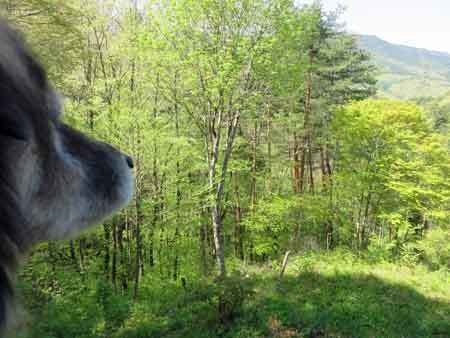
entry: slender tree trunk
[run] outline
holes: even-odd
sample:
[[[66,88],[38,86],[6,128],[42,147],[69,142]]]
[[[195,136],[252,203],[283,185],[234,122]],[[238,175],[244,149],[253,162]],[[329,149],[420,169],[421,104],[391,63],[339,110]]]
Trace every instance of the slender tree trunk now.
[[[267,176],[266,180],[267,184],[267,190],[270,194],[272,191],[272,115],[271,104],[270,101],[267,105],[267,131],[266,135],[267,141]]]
[[[216,203],[211,209],[213,230],[213,238],[215,257],[219,275],[220,277],[224,277],[226,275],[226,271],[224,251],[224,243],[222,231],[223,224],[222,223],[220,206]]]
[[[314,177],[313,158],[313,154],[311,141],[311,137],[310,136],[308,143],[308,163],[310,178],[309,176],[310,188],[310,192],[313,193],[314,193]]]
[[[303,145],[301,151],[300,161],[299,172],[298,187],[297,189],[301,194],[304,190],[305,182],[305,178],[306,160],[307,142],[305,141],[304,140]]]
[[[121,222],[118,226],[117,233],[117,239],[118,247],[120,258],[120,271],[119,276],[122,288],[125,292],[128,288],[128,278],[126,272],[127,271],[126,266],[127,266],[126,251],[124,250],[123,241],[123,233],[125,229],[126,225],[122,220]]]
[[[180,236],[179,232],[179,228],[177,227],[175,231],[174,238],[174,249],[175,253],[173,263],[173,272],[172,277],[175,282],[178,278],[179,274],[179,260],[178,245],[178,241]]]
[[[139,194],[136,194],[136,218],[135,235],[136,243],[135,266],[135,281],[133,294],[133,298],[136,300],[138,297],[140,279],[143,274],[142,254],[142,250],[141,231],[140,227],[143,217],[141,209],[141,203]]]
[[[312,170],[312,151],[311,147],[312,141],[312,129],[311,120],[312,108],[311,104],[312,96],[312,75],[313,77],[312,68],[314,59],[312,50],[309,54],[309,66],[310,68],[307,72],[306,82],[305,86],[304,105],[304,121],[302,147],[301,151],[302,151],[300,163],[300,191],[303,192],[305,187],[306,166],[306,162],[308,159],[310,170],[310,182],[313,182],[311,170]]]
[[[329,153],[328,146],[325,146],[325,162],[327,170],[328,177],[331,179],[332,177],[332,167]]]
[[[289,257],[291,253],[290,251],[287,251],[284,256],[282,264],[280,270],[279,278],[282,279],[284,275],[289,259]]]
[[[200,231],[199,235],[200,243],[200,250],[201,266],[203,275],[207,275],[209,271],[209,262],[211,258],[210,252],[211,244],[213,243],[209,243],[209,233],[208,224],[206,221],[208,213],[203,206],[202,208],[200,220]]]
[[[79,255],[79,271],[82,273],[86,272],[85,271],[85,265],[84,252],[85,240],[84,238],[80,238],[78,241]]]
[[[111,236],[110,229],[110,224],[105,223],[103,226],[104,234],[103,244],[104,254],[104,275],[105,275],[107,279],[109,275],[110,261],[110,234]]]
[[[223,159],[220,169],[220,174],[219,181],[216,183],[216,168],[219,157],[220,147],[223,111],[219,111],[217,114],[217,120],[212,121],[210,129],[212,133],[209,137],[214,141],[209,145],[213,147],[209,161],[209,177],[210,189],[213,195],[213,204],[211,208],[211,212],[213,228],[214,241],[216,254],[216,260],[220,278],[226,276],[226,272],[224,252],[224,246],[222,234],[223,229],[221,209],[223,202],[224,188],[226,176],[228,172],[228,163],[230,159],[233,148],[235,138],[239,123],[240,116],[240,112],[235,112],[231,120],[228,125],[228,131],[226,143],[226,148],[224,152]]]
[[[132,226],[132,222],[128,213],[126,215],[126,226],[127,252],[127,257],[126,255],[127,261],[127,275],[130,279],[133,275],[132,253],[133,233],[132,235],[133,230]]]
[[[257,193],[256,189],[257,167],[257,156],[258,134],[258,123],[256,119],[255,118],[253,131],[252,154],[252,161],[251,174],[250,197],[250,203],[252,210],[254,209],[256,205]]]
[[[150,245],[149,250],[150,260],[149,265],[153,268],[155,264],[155,239],[154,239],[161,210],[161,189],[162,182],[160,182],[159,167],[158,161],[159,155],[159,147],[156,139],[152,139],[152,145],[153,155],[152,162],[152,176],[153,194],[152,198],[153,206],[153,212],[150,233]],[[158,116],[159,107],[160,85],[160,74],[157,72],[156,77],[155,92],[153,105],[154,106],[150,120],[153,120],[153,128],[156,129],[156,120]],[[159,246],[157,252],[156,252],[161,269],[162,269],[161,252],[161,246]]]
[[[179,264],[179,260],[178,243],[180,235],[179,227],[181,222],[180,211],[182,195],[180,186],[181,174],[179,158],[180,158],[180,151],[178,146],[176,152],[176,159],[177,157],[176,166],[176,225],[174,237],[174,252],[175,250],[173,265],[173,279],[177,280],[178,276]],[[174,79],[174,94],[173,92],[174,100],[175,130],[177,139],[181,138],[180,137],[179,119],[178,98],[178,90],[177,86],[178,78],[178,74],[179,73],[175,72]]]
[[[213,231],[216,256],[216,261],[219,272],[219,276],[223,277],[226,275],[226,271],[225,262],[223,242],[222,231],[222,222],[220,214],[220,209],[218,205],[216,205],[211,208],[212,210]]]
[[[359,202],[357,216],[356,225],[355,242],[355,246],[357,249],[361,249],[361,245],[360,247],[361,242],[362,222],[364,203],[365,197],[365,193],[361,191],[361,194]]]
[[[364,217],[362,222],[362,226],[360,238],[360,244],[359,242],[360,247],[365,247],[367,242],[368,242],[366,235],[367,235],[368,224],[370,207],[372,199],[372,193],[370,190],[367,195],[365,208],[364,213]],[[371,188],[370,186],[369,189]]]
[[[154,259],[154,231],[155,227],[152,225],[157,223],[152,222],[151,228],[149,230],[148,241],[149,239],[148,250],[149,264],[150,268],[153,268],[155,264]]]
[[[300,160],[300,149],[298,137],[296,133],[297,132],[294,132],[293,139],[293,160],[294,164],[293,173],[294,182],[293,183],[293,187],[294,193],[298,194],[299,193],[301,192],[301,175],[302,169],[301,171],[302,164]]]
[[[111,281],[114,287],[115,292],[117,292],[117,249],[118,251],[117,239],[118,235],[117,234],[117,224],[116,219],[113,219],[112,224],[113,247],[112,258],[111,277]]]
[[[163,255],[164,243],[164,239],[165,231],[166,231],[164,227],[161,227],[159,231],[159,240],[158,249],[157,253],[158,257],[159,271],[161,276],[164,277],[164,265]]]
[[[325,158],[325,156],[323,146],[320,146],[320,160],[321,170],[322,186],[323,190],[326,190],[328,177],[326,169]]]
[[[75,249],[74,241],[72,240],[70,240],[69,245],[70,256],[73,264],[77,269],[77,271],[79,267],[77,263],[77,259]]]
[[[241,220],[242,220],[241,209],[240,193],[239,184],[240,186],[239,178],[239,174],[234,172],[233,178],[234,176],[235,196],[235,202],[234,211],[235,217],[234,240],[234,246],[235,256],[243,261],[244,259],[243,236],[243,231],[244,233],[243,226]]]

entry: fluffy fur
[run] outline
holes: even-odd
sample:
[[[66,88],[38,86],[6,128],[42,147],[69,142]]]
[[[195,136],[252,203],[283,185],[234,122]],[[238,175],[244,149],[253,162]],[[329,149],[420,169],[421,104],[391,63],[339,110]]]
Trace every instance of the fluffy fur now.
[[[61,109],[58,98],[48,81],[44,70],[29,51],[20,35],[0,19],[0,327],[4,327],[8,320],[12,317],[10,309],[13,298],[12,278],[20,258],[33,244],[50,239],[64,239],[80,232],[88,226],[99,222],[125,205],[131,199],[133,187],[132,166],[131,159],[107,144],[92,140],[61,122]]]

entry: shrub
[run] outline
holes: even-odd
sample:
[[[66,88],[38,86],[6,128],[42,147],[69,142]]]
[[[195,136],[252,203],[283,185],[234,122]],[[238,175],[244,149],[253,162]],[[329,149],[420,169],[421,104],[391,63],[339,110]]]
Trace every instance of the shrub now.
[[[450,231],[447,229],[443,229],[438,227],[429,231],[422,240],[421,240],[414,246],[419,250],[421,259],[428,265],[433,269],[439,269],[443,268],[450,269]]]
[[[241,311],[245,301],[253,292],[249,281],[244,277],[237,273],[220,280],[217,284],[217,297],[218,319],[221,324],[227,325],[233,322],[233,321]]]

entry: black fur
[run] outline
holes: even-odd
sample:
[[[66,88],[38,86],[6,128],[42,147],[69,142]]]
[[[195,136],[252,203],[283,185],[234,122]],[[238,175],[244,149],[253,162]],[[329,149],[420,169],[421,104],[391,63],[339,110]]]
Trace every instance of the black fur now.
[[[28,138],[26,134],[30,124],[22,112],[42,109],[42,100],[39,96],[46,84],[45,78],[42,68],[34,62],[32,57],[26,50],[20,36],[8,27],[4,22],[0,21],[0,159],[8,159],[15,139],[24,140]],[[24,234],[20,232],[24,227],[25,219],[21,214],[16,190],[12,180],[14,167],[12,163],[0,160],[0,328],[4,327],[10,301],[13,297],[13,288],[10,279],[16,268],[19,259],[18,254],[26,249],[25,247]],[[28,74],[32,74],[38,81],[27,81]]]

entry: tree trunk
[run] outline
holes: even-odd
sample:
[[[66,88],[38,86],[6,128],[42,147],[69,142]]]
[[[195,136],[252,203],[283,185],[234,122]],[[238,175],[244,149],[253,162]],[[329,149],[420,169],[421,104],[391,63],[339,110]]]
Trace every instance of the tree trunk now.
[[[233,148],[235,138],[239,123],[240,115],[239,111],[234,113],[230,121],[228,121],[226,147],[223,156],[223,160],[220,169],[220,174],[219,181],[216,182],[217,163],[219,159],[222,128],[223,111],[219,110],[214,113],[215,118],[209,122],[209,133],[207,136],[207,152],[209,168],[209,184],[212,201],[211,214],[213,229],[214,240],[216,259],[219,277],[226,277],[226,272],[224,252],[224,247],[222,233],[222,218],[221,209],[223,200],[225,181],[228,171],[228,165]]]
[[[149,230],[149,241],[148,250],[149,264],[150,268],[153,268],[155,263],[154,260],[154,229],[153,224]]]
[[[288,262],[289,258],[291,252],[289,251],[288,250],[285,254],[281,267],[279,276],[280,278],[281,279],[284,275]]]
[[[70,240],[69,245],[70,256],[73,264],[77,269],[77,271],[79,267],[78,267],[76,255],[75,249],[74,242],[73,240]]]
[[[320,162],[321,170],[322,186],[323,190],[326,190],[328,180],[328,176],[325,161],[325,156],[323,146],[320,146]]]
[[[208,243],[208,237],[209,239],[208,230],[208,225],[206,221],[207,215],[205,208],[202,208],[202,210],[200,220],[200,231],[199,235],[200,245],[200,250],[201,268],[203,275],[207,275],[209,270],[209,261],[211,256],[209,255],[209,251],[210,243]]]
[[[312,71],[313,61],[314,63],[313,51],[310,51],[309,56],[309,68],[310,68],[307,72],[305,87],[304,104],[304,119],[302,147],[301,152],[302,150],[300,165],[300,191],[303,192],[305,187],[306,165],[306,161],[308,158],[310,170],[310,182],[313,183],[312,172],[312,151],[311,147],[312,139],[312,127],[311,120],[312,108],[311,104],[312,96],[312,78],[313,74]]]
[[[363,248],[367,246],[366,245],[368,241],[367,236],[367,232],[369,216],[370,207],[372,200],[372,193],[373,192],[369,191],[366,198],[366,203],[364,213],[364,217],[362,223],[360,241],[359,245]],[[371,189],[371,187],[368,188]]]
[[[272,117],[271,104],[270,101],[267,105],[267,132],[266,136],[267,140],[267,175],[266,179],[267,185],[267,190],[270,194],[272,191]]]
[[[257,165],[257,156],[258,134],[258,123],[256,119],[255,118],[254,124],[252,148],[252,160],[251,175],[250,196],[250,201],[251,209],[254,210],[256,205],[256,200],[257,196],[256,187]]]
[[[179,272],[179,260],[178,245],[179,235],[179,231],[178,226],[175,231],[174,238],[173,242],[174,248],[175,253],[173,263],[173,272],[172,277],[175,282],[178,278]]]
[[[174,238],[173,242],[174,250],[173,273],[173,280],[177,280],[178,276],[179,264],[179,254],[178,250],[179,230],[180,225],[181,221],[180,212],[181,202],[182,196],[180,184],[181,177],[180,164],[179,160],[180,156],[180,151],[178,146],[176,152],[176,159],[177,157],[176,166],[176,224]],[[179,73],[175,72],[174,79],[174,90],[173,94],[174,98],[174,104],[175,126],[175,131],[177,139],[181,138],[180,137],[179,119],[178,98],[178,90],[177,86],[178,78],[178,74]]]
[[[116,219],[113,219],[112,224],[113,247],[112,258],[111,277],[111,281],[113,285],[115,291],[117,292],[117,251],[118,247],[117,242],[117,224]]]
[[[138,298],[139,286],[140,279],[143,274],[142,255],[142,249],[141,232],[140,227],[142,219],[141,204],[140,198],[139,194],[136,194],[136,217],[135,236],[136,242],[135,265],[135,282],[134,286],[133,297],[135,300]]]
[[[85,271],[85,265],[84,252],[85,240],[84,238],[80,238],[78,241],[79,255],[79,269],[80,273],[84,273]]]
[[[298,194],[299,193],[301,192],[301,175],[302,169],[301,171],[302,164],[300,160],[300,150],[298,137],[296,133],[297,132],[294,132],[293,141],[293,160],[294,164],[293,173],[294,182],[293,183],[293,187],[294,193]]]
[[[105,275],[107,279],[109,275],[110,259],[110,224],[105,223],[103,226],[104,234],[103,244],[104,254],[104,275]]]
[[[217,204],[211,208],[212,212],[213,230],[214,240],[216,255],[216,261],[219,272],[219,276],[223,278],[226,274],[226,271],[224,253],[223,241],[222,232],[222,221],[220,215],[220,209]]]
[[[314,177],[313,158],[313,153],[312,149],[311,138],[309,138],[308,145],[308,163],[310,178],[309,176],[310,188],[310,192],[313,193],[314,193]]]
[[[241,211],[240,192],[239,185],[240,184],[239,179],[239,175],[236,173],[234,174],[235,198],[234,212],[235,216],[234,239],[234,246],[235,256],[240,259],[244,260],[243,237],[243,226],[241,222],[242,218]]]

